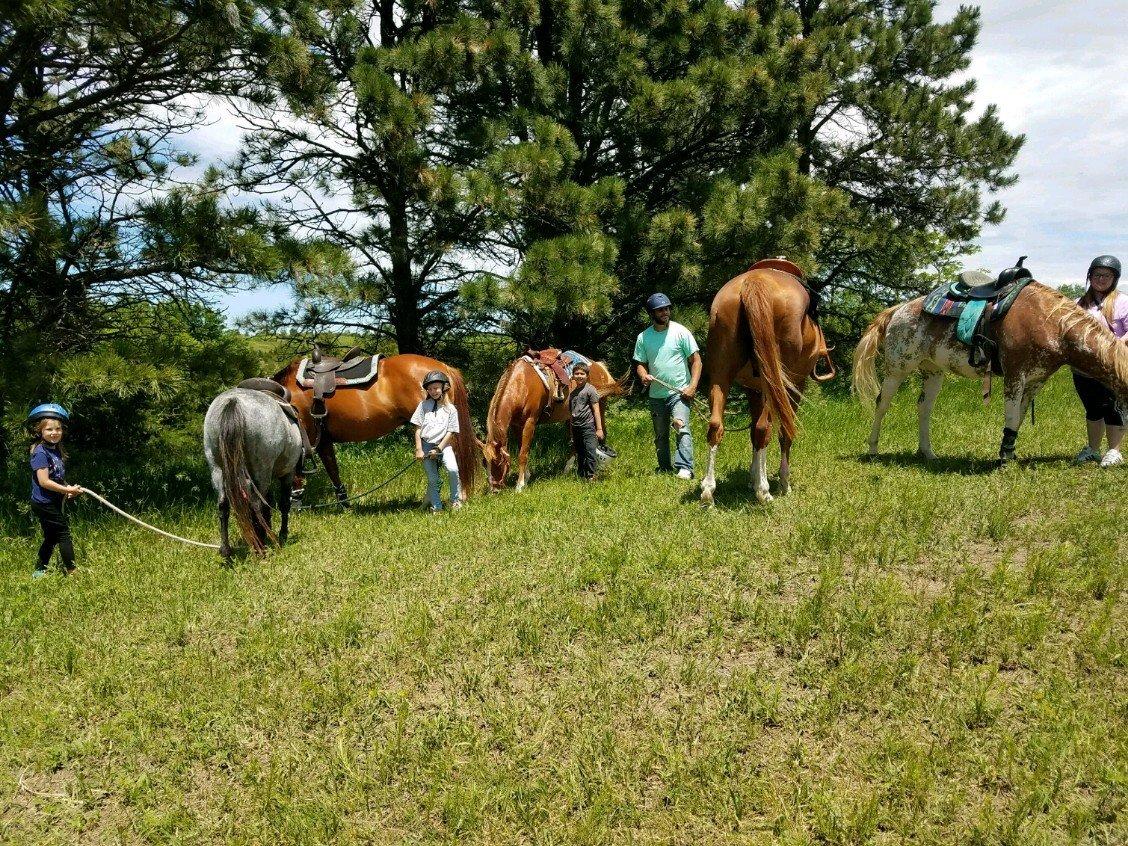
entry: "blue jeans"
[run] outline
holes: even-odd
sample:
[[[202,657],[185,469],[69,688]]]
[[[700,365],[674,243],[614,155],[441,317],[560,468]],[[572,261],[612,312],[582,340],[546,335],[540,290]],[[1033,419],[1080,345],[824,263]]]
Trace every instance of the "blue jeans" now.
[[[458,502],[460,495],[459,475],[455,455],[452,447],[447,445],[438,458],[425,458],[423,462],[428,481],[427,490],[427,497],[432,508],[436,510],[442,510],[440,461],[446,470],[449,480],[451,503]],[[422,445],[425,454],[429,453],[437,445],[423,440]]]
[[[692,437],[690,429],[690,408],[680,394],[673,394],[665,398],[649,397],[658,465],[660,470],[685,470],[693,471],[694,454]],[[671,424],[673,420],[679,420],[683,423],[680,429],[675,430],[676,452],[671,469],[670,441]]]

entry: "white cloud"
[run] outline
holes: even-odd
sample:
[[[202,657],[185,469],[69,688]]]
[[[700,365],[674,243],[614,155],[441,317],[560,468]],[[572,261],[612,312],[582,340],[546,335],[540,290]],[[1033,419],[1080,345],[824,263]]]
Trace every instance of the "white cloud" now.
[[[1122,0],[1080,0],[1076,2],[1022,2],[1016,0],[992,0],[981,5],[982,29],[968,74],[977,80],[976,105],[996,104],[1006,128],[1027,134],[1027,141],[1017,161],[1018,184],[998,195],[1008,211],[1005,222],[982,233],[980,253],[968,259],[969,264],[998,270],[1011,264],[1020,253],[1030,254],[1029,264],[1039,278],[1053,282],[1081,282],[1091,257],[1112,251],[1128,259],[1128,212],[1123,203],[1128,185],[1128,136],[1121,129],[1128,118],[1128,95],[1123,84],[1128,75],[1128,21]],[[941,0],[936,11],[937,19],[949,19],[961,3],[951,0]]]

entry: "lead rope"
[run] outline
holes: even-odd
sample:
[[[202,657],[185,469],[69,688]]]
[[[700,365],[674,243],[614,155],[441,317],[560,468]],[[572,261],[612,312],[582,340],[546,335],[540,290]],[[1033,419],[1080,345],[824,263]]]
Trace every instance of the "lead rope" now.
[[[692,399],[693,404],[696,406],[706,420],[710,420],[712,410],[710,405],[703,399],[695,395]],[[657,377],[653,377],[655,382],[676,394],[681,395],[681,389],[675,387]],[[750,420],[747,425],[735,428],[726,429],[727,433],[744,431],[751,428],[754,422]]]
[[[413,457],[410,461],[397,471],[390,477],[379,484],[363,492],[344,499],[324,503],[309,505],[301,505],[294,510],[301,511],[312,510],[337,506],[365,497],[381,489],[402,475],[415,464],[417,460]]]
[[[168,538],[184,543],[200,547],[219,550],[221,545],[202,542],[182,537],[160,529],[137,518],[118,507],[97,493],[87,488],[80,486],[83,493],[88,495],[118,514],[135,523],[151,531]]]

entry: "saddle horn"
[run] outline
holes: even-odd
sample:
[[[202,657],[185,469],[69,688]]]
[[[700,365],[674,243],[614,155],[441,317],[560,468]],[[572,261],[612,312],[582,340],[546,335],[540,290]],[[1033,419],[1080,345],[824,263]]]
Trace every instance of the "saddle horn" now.
[[[313,364],[319,364],[322,359],[322,355],[318,344],[315,342],[313,345],[313,349],[311,355],[311,360]]]

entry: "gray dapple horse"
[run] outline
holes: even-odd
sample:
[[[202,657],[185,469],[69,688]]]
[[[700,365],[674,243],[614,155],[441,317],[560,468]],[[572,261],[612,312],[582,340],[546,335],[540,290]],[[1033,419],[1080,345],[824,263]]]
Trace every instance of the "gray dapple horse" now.
[[[275,399],[259,391],[235,388],[218,395],[208,408],[204,423],[204,444],[213,484],[219,497],[219,514],[221,541],[220,555],[230,561],[229,518],[233,511],[242,536],[254,553],[264,555],[268,541],[284,543],[287,536],[291,494],[290,483],[302,455],[301,433]],[[276,537],[271,530],[270,482],[279,479],[280,531]]]

